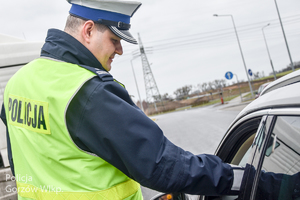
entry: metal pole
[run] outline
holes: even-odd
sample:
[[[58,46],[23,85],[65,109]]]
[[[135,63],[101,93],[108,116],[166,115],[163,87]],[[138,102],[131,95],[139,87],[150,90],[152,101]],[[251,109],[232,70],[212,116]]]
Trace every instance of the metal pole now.
[[[266,39],[264,32],[264,28],[265,28],[270,25],[270,23],[268,24],[262,28],[262,32],[263,32],[264,39],[268,54],[269,58],[273,73],[274,77],[274,80],[276,80],[276,73],[275,73],[273,65],[269,51]]]
[[[285,42],[289,56],[293,72],[294,70],[295,72],[294,66],[290,52],[286,37],[282,22],[279,11],[278,6],[276,0],[274,0],[275,2],[276,7],[279,18],[279,19],[281,26],[281,27],[285,41]]]
[[[135,74],[132,62],[134,59],[140,57],[138,56],[135,57],[131,59],[131,64],[134,77],[137,90],[139,98],[139,100],[141,104],[142,111],[144,112],[143,103],[141,100],[141,99],[138,86]]]
[[[238,43],[239,47],[239,48],[243,62],[244,66],[248,81],[249,86],[251,93],[253,99],[254,96],[252,87],[249,77],[248,72],[245,61],[242,50],[239,39],[235,24],[234,19],[232,15],[219,15],[215,14],[213,15],[217,17],[220,16],[229,16],[231,17],[234,28]]]

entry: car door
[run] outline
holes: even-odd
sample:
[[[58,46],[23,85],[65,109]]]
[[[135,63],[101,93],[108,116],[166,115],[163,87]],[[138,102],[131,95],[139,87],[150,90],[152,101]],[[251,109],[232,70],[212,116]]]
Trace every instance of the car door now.
[[[268,118],[263,115],[267,115],[268,111],[257,112],[246,116],[234,123],[225,135],[220,144],[215,154],[220,157],[224,162],[245,167],[249,159],[253,158],[254,151],[251,150],[254,148],[253,143],[257,134],[258,130],[262,130],[263,122]],[[204,199],[208,200],[229,199],[235,199],[239,196],[223,196],[200,196],[199,199],[204,200]]]
[[[252,194],[252,193],[257,187],[256,183],[258,183],[259,176],[258,175],[259,169],[261,169],[262,161],[264,153],[266,150],[267,142],[268,144],[270,130],[271,130],[274,123],[274,116],[270,115],[264,115],[261,120],[260,123],[259,127],[257,130],[255,137],[251,146],[248,150],[249,155],[247,155],[247,161],[243,167],[245,167],[244,177],[243,178],[240,189],[240,193],[238,197],[238,199],[249,200],[249,199],[253,199]]]
[[[243,180],[241,187],[241,192],[239,196],[228,196],[208,197],[201,196],[200,199],[275,199],[289,199],[291,195],[295,199],[298,194],[288,191],[300,191],[299,185],[300,151],[300,109],[278,109],[262,111],[246,116],[235,124],[229,131],[224,138],[216,153],[223,161],[229,163],[251,169],[246,171]],[[285,182],[289,179],[292,180],[290,184],[282,184],[282,178]],[[266,182],[264,179],[269,180],[274,182]],[[277,193],[273,191],[282,191]],[[277,178],[279,180],[273,180]]]
[[[300,115],[279,115],[271,115],[267,118],[266,131],[257,135],[257,141],[254,141],[253,145],[256,149],[250,169],[254,169],[254,173],[248,173],[248,178],[243,182],[241,187],[243,189],[240,195],[239,199],[266,199],[279,200],[300,199]],[[260,138],[262,142],[259,143]]]

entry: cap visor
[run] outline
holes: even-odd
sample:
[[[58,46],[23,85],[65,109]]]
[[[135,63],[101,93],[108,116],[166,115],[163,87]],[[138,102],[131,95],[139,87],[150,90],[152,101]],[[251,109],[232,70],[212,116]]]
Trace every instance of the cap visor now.
[[[121,30],[117,28],[114,26],[108,26],[109,29],[116,35],[122,39],[130,43],[134,44],[138,44],[136,39],[134,38],[133,37],[129,31],[130,30]]]

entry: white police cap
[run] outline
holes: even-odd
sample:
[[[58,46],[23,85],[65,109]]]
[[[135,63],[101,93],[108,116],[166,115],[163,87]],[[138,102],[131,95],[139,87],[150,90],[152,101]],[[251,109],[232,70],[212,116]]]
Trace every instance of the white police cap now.
[[[130,26],[130,19],[137,10],[141,6],[140,2],[133,1],[113,0],[67,0],[72,6],[69,12],[71,15],[87,20],[93,20],[94,22],[106,25],[114,34],[126,41],[130,43],[137,44],[136,39],[131,35],[129,31]]]

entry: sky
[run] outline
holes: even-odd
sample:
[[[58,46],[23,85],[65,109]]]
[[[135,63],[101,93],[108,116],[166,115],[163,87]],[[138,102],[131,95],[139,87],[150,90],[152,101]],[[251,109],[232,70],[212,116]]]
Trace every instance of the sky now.
[[[175,98],[174,91],[186,85],[193,85],[195,90],[198,84],[206,83],[219,79],[225,79],[225,73],[230,71],[237,76],[226,83],[230,84],[237,79],[247,81],[246,69],[251,69],[254,73],[259,72],[268,75],[272,72],[270,61],[267,51],[268,47],[275,70],[280,70],[290,64],[290,60],[280,23],[274,0],[189,0],[185,1],[173,0],[141,0],[142,5],[131,19],[131,33],[137,39],[139,34],[143,45],[146,49],[146,55],[159,90],[162,95],[167,93]],[[44,41],[48,28],[55,28],[63,30],[70,6],[66,0],[15,0],[13,1],[2,1],[0,7],[0,33],[24,39],[28,41]],[[141,57],[133,59],[133,55],[139,52],[139,45],[130,44],[122,41],[124,54],[115,58],[112,65],[111,73],[119,82],[123,83],[135,102],[139,99],[132,68],[133,67],[137,81],[141,99],[146,99],[146,95]],[[278,6],[293,63],[300,61],[300,0],[277,0]],[[213,14],[224,15],[232,15],[235,23],[245,63],[244,65],[231,17],[227,16],[214,17]],[[267,43],[267,48],[264,39],[262,29],[263,28]],[[269,22],[270,26],[265,27]]]

